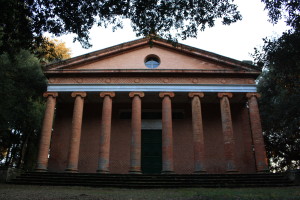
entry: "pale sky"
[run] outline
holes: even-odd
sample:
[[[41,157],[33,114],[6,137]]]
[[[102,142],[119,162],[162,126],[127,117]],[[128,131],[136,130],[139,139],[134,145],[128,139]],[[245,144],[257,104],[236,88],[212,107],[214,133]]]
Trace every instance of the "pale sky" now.
[[[216,24],[213,28],[208,28],[203,32],[198,32],[198,39],[188,39],[183,41],[181,40],[178,42],[188,45],[238,60],[253,60],[250,54],[254,52],[254,47],[262,46],[263,43],[262,38],[269,37],[276,37],[280,36],[282,32],[288,29],[283,21],[275,25],[271,24],[268,20],[267,11],[264,11],[264,4],[259,0],[237,0],[233,1],[238,5],[238,10],[241,12],[243,19],[228,26],[223,25],[220,23]],[[78,41],[73,44],[73,35],[67,35],[57,38],[67,43],[66,46],[72,50],[72,57],[81,55],[122,43],[133,40],[138,39],[135,35],[130,26],[129,21],[125,21],[123,29],[119,29],[113,33],[111,28],[102,28],[94,27],[90,32],[91,43],[94,47],[87,49],[83,49]]]

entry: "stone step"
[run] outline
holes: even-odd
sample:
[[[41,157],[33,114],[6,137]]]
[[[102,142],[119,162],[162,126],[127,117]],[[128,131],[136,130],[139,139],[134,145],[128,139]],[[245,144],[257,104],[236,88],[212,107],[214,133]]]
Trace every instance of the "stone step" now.
[[[225,178],[230,178],[241,179],[246,178],[250,179],[265,178],[271,179],[272,178],[281,178],[285,176],[281,175],[252,175],[254,176],[248,175],[221,175],[223,174],[215,175],[208,174],[202,175],[127,175],[119,174],[121,175],[111,174],[91,174],[71,173],[53,173],[49,174],[45,173],[41,174],[42,173],[27,173],[22,175],[22,176],[27,177],[25,176],[32,177],[42,177],[40,176],[47,177],[79,177],[100,178],[139,178],[150,179],[155,178],[160,179],[158,178],[164,179],[187,178],[191,179],[210,178],[216,178],[220,179]]]
[[[184,182],[151,182],[153,183],[147,182],[141,182],[137,181],[133,182],[114,182],[108,181],[110,182],[102,181],[103,182],[95,181],[77,181],[73,182],[63,181],[49,181],[33,180],[29,182],[24,180],[19,180],[14,182],[15,183],[31,184],[34,183],[43,183],[51,185],[72,185],[76,184],[85,186],[86,185],[101,185],[99,186],[108,185],[121,185],[125,186],[136,185],[145,185],[150,186],[165,185],[184,186],[191,186],[189,187],[195,186],[199,186],[203,185],[209,186],[207,185],[214,186],[226,186],[235,185],[239,186],[243,185],[245,186],[260,185],[272,186],[283,185],[294,185],[288,182],[276,182],[278,183],[260,182],[204,182],[200,183]]]
[[[208,176],[198,177],[168,177],[154,176],[150,177],[138,176],[119,176],[121,177],[115,176],[61,176],[57,175],[53,176],[41,176],[33,175],[35,176],[29,175],[22,175],[22,177],[27,178],[37,178],[41,177],[46,178],[66,178],[70,179],[75,178],[82,179],[86,178],[93,179],[127,179],[125,180],[132,179],[137,179],[142,180],[140,179],[149,180],[156,179],[161,180],[159,179],[169,180],[173,180],[188,179],[192,180],[209,179],[220,179],[218,180],[226,179],[226,180],[230,179],[243,180],[243,179],[252,180],[264,179],[271,180],[281,179],[285,177],[212,177]]]
[[[72,181],[76,180],[81,181],[87,180],[100,181],[146,181],[150,182],[161,181],[175,181],[179,182],[182,181],[197,182],[218,181],[225,181],[246,182],[256,182],[260,181],[267,182],[274,182],[287,181],[287,179],[282,178],[262,179],[258,178],[254,179],[244,179],[224,178],[220,179],[216,178],[206,178],[196,179],[178,178],[170,179],[156,178],[146,179],[141,177],[137,177],[133,178],[132,177],[124,178],[125,177],[120,178],[116,177],[112,178],[104,177],[32,177],[28,176],[26,177],[19,177],[23,180],[52,180],[57,181],[61,180],[66,181]]]
[[[283,174],[281,173],[264,173],[244,174],[235,173],[227,174],[205,174],[207,173],[201,174],[115,174],[109,173],[111,174],[90,173],[77,173],[57,172],[26,172],[22,174],[24,175],[28,174],[33,175],[56,175],[54,174],[63,175],[67,175],[86,176],[84,175],[92,176],[90,175],[99,176],[119,176],[117,177],[124,176],[146,176],[150,177],[155,176],[162,176],[166,177],[169,176],[173,177],[180,176],[192,177],[203,176],[234,176],[245,177],[249,176],[253,177],[255,176],[260,177],[264,177],[264,176],[268,177],[273,176],[283,176]]]
[[[27,182],[18,181],[20,182],[14,182],[14,184],[22,184],[39,185],[43,185],[64,186],[79,186],[100,187],[108,187],[129,188],[181,188],[186,187],[184,188],[201,187],[209,187],[213,188],[220,187],[232,187],[230,188],[239,187],[279,187],[294,186],[294,184],[288,183],[280,184],[282,183],[274,183],[270,185],[269,183],[257,183],[237,184],[233,183],[233,184],[229,183],[223,184],[218,183],[194,184],[187,184],[165,183],[157,183],[153,184],[145,183],[125,183],[127,184],[119,183],[97,183],[93,182],[81,183],[76,182],[78,183],[53,182],[54,183],[49,182],[45,182],[35,181],[29,183]]]
[[[268,187],[293,186],[295,184],[289,180],[282,174],[211,174],[189,175],[184,174],[156,175],[140,175],[118,174],[107,174],[85,173],[58,173],[48,172],[44,173],[36,172],[29,172],[23,174],[12,181],[11,183],[16,184],[50,185],[61,185],[80,186],[103,187],[113,187],[136,188],[150,188],[194,187]]]

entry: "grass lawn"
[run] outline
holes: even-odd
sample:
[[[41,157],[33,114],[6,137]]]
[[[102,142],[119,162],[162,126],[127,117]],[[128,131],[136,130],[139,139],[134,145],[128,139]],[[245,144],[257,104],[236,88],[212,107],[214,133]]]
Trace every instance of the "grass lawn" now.
[[[161,199],[174,200],[249,200],[300,200],[300,187],[289,187],[267,188],[237,188],[233,189],[225,188],[216,189],[208,188],[167,189],[128,189],[106,188],[77,187],[63,186],[36,186],[20,185],[0,184],[0,200],[7,200],[65,200],[69,199],[74,200],[151,200],[157,200]]]

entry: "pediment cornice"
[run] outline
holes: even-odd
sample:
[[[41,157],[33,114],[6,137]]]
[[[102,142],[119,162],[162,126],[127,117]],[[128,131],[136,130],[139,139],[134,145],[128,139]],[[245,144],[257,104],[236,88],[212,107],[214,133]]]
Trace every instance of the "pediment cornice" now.
[[[202,73],[241,73],[260,74],[260,70],[259,67],[252,65],[233,59],[213,53],[203,50],[186,45],[178,43],[174,45],[166,40],[160,39],[144,38],[124,43],[100,50],[90,53],[79,56],[45,66],[44,74],[65,73],[99,73],[108,72],[115,73],[113,72],[128,73],[126,72],[134,73],[138,73],[145,72],[150,73],[183,72],[187,73],[191,72]],[[146,46],[155,46],[159,47],[182,54],[201,59],[206,61],[212,63],[223,66],[226,70],[190,70],[180,69],[161,70],[155,69],[157,70],[149,69],[151,70],[131,69],[86,69],[84,70],[78,69],[75,67],[95,62],[111,56],[115,56],[130,51],[145,47]]]

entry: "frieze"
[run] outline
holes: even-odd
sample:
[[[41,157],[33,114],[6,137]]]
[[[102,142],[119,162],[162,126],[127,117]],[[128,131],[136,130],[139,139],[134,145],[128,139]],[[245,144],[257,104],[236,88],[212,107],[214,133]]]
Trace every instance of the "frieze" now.
[[[99,84],[225,84],[223,85],[230,84],[253,84],[255,83],[253,79],[249,78],[207,78],[184,77],[127,77],[72,77],[66,77],[62,78],[57,77],[53,78],[49,78],[49,84],[86,84],[94,84],[92,83]]]

